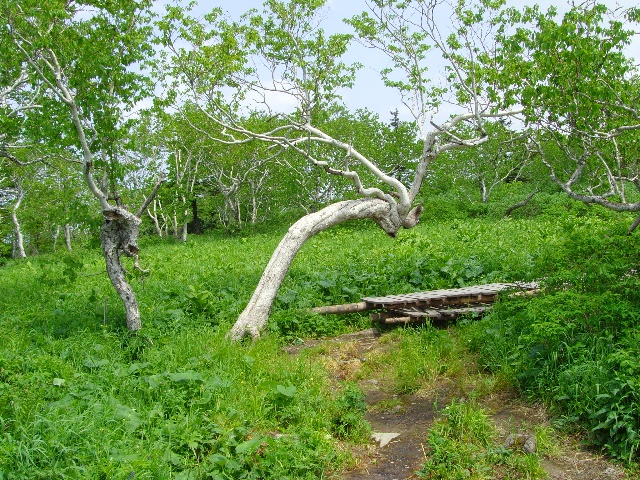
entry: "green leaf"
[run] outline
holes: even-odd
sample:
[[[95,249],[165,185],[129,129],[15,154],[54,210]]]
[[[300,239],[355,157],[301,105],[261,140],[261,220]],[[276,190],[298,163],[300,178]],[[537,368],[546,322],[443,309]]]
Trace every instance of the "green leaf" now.
[[[278,384],[276,387],[276,391],[282,395],[288,397],[293,397],[297,391],[296,387],[292,385],[288,387]]]
[[[128,367],[127,372],[130,375],[146,368],[150,366],[151,365],[148,361],[143,363],[133,363]]]
[[[174,479],[177,480],[196,480],[198,477],[198,473],[192,470],[183,470],[175,475]]]
[[[110,455],[110,460],[116,462],[132,462],[138,460],[140,457],[140,455],[135,453],[128,453],[130,454],[120,453],[114,449]]]
[[[120,404],[115,401],[115,407],[114,418],[122,421],[125,425],[128,432],[132,433],[143,423],[141,419],[139,414],[133,409],[125,405]]]
[[[163,461],[169,463],[173,464],[175,466],[181,466],[183,462],[182,461],[182,457],[176,453],[169,449],[167,449],[164,454],[162,458]]]
[[[167,376],[171,381],[176,382],[187,382],[204,381],[203,376],[199,373],[191,370],[184,372],[172,373],[168,373]]]
[[[255,358],[252,357],[248,355],[244,355],[243,358],[243,362],[248,366],[252,368],[255,362]]]
[[[247,453],[251,451],[255,448],[259,446],[263,439],[259,436],[243,442],[236,446],[235,449],[237,454],[243,454]]]
[[[83,363],[84,366],[91,369],[98,368],[100,368],[104,366],[109,364],[109,360],[105,359],[102,359],[96,356],[90,356],[85,359]]]

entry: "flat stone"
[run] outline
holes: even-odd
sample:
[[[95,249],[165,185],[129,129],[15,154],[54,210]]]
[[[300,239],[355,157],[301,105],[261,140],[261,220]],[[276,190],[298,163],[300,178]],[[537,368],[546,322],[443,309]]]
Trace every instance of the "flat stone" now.
[[[400,434],[398,433],[392,433],[372,432],[371,437],[377,442],[379,442],[381,448],[382,447],[383,447],[390,443],[393,439],[397,438]]]
[[[510,434],[506,439],[504,443],[504,447],[508,449],[521,449],[525,453],[530,454],[534,454],[537,448],[535,436],[526,434]]]

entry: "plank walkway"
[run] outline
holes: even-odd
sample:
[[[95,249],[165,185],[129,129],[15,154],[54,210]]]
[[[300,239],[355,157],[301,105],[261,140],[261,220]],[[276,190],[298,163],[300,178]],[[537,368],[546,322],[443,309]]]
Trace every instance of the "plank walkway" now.
[[[481,315],[488,311],[500,292],[511,291],[517,294],[531,294],[536,292],[539,287],[537,283],[494,283],[458,288],[436,290],[378,297],[364,297],[361,302],[349,304],[313,308],[313,312],[322,314],[337,313],[345,313],[376,310],[385,310],[382,312],[372,314],[372,320],[387,324],[412,323],[431,321],[446,321],[466,314]]]

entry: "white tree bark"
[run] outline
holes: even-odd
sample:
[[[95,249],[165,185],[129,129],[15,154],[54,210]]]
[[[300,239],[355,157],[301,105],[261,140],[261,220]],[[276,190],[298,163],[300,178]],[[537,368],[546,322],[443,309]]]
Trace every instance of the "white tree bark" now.
[[[163,229],[160,224],[157,209],[158,204],[162,210],[162,206],[159,200],[155,199],[152,201],[153,207],[153,214],[148,207],[146,210],[146,212],[153,222],[157,233],[160,238],[164,237],[163,236]],[[165,224],[166,227],[166,221]]]
[[[65,241],[66,247],[68,251],[72,251],[71,238],[71,228],[69,224],[65,224],[64,228],[65,234]]]
[[[186,221],[185,221],[182,226],[181,229],[181,236],[180,238],[181,242],[186,243],[187,241],[188,226],[188,222]]]
[[[120,257],[122,254],[135,258],[134,267],[139,269],[137,240],[141,223],[141,218],[165,177],[160,178],[153,190],[136,215],[130,212],[116,199],[116,206],[110,204],[106,180],[102,185],[94,177],[95,146],[91,142],[99,135],[92,123],[93,112],[83,110],[76,100],[73,78],[67,77],[68,71],[51,48],[40,48],[32,51],[30,42],[22,36],[11,24],[8,28],[16,47],[24,56],[25,62],[30,65],[33,74],[41,80],[43,88],[47,89],[68,108],[72,122],[76,131],[80,149],[83,178],[90,192],[99,203],[105,220],[101,230],[102,245],[109,277],[115,289],[123,301],[127,316],[127,327],[131,330],[138,330],[141,326],[138,304],[133,291],[127,281]],[[119,100],[113,96],[114,108]],[[102,155],[106,158],[106,151],[103,146]],[[113,94],[113,84],[110,85],[110,94]],[[0,147],[0,155],[7,155]],[[65,58],[66,61],[73,62],[73,59]],[[105,181],[108,176],[105,169]],[[7,94],[0,92],[0,96]],[[91,133],[89,138],[87,132]]]
[[[185,244],[187,240],[187,226],[191,218],[190,200],[195,189],[199,166],[202,159],[202,155],[193,154],[192,150],[184,146],[187,155],[183,155],[181,148],[176,149],[174,155],[174,166],[176,174],[176,181],[174,197],[173,216],[174,236]]]
[[[17,200],[13,207],[11,215],[12,221],[14,225],[15,239],[15,245],[14,256],[18,258],[25,258],[26,256],[24,245],[23,236],[21,231],[21,227],[17,215],[17,211],[19,208],[23,199],[24,194],[21,188],[19,188]]]
[[[387,201],[375,198],[362,199],[338,202],[301,218],[291,227],[274,252],[247,306],[241,314],[229,333],[230,338],[238,340],[247,335],[257,338],[267,322],[273,302],[290,266],[301,247],[309,238],[326,229],[349,220],[372,218],[389,236],[395,237],[400,227],[411,228],[417,224],[422,210],[421,206],[415,207],[404,220],[399,216],[395,205]]]
[[[172,88],[186,95],[199,107],[204,119],[214,125],[213,129],[191,123],[192,127],[203,136],[226,145],[240,145],[256,141],[268,143],[272,151],[287,151],[298,154],[327,173],[349,180],[361,199],[339,202],[307,215],[294,224],[276,249],[249,303],[229,333],[230,338],[239,339],[248,334],[256,338],[267,321],[273,301],[293,259],[305,241],[320,231],[348,220],[371,218],[389,235],[395,236],[400,227],[410,228],[417,223],[423,207],[414,206],[431,162],[442,152],[457,149],[474,148],[487,142],[489,138],[484,126],[484,119],[513,116],[523,109],[501,111],[493,101],[483,97],[486,85],[477,83],[476,56],[481,52],[492,54],[491,45],[463,41],[468,50],[450,48],[447,39],[443,38],[432,11],[440,2],[368,2],[376,32],[372,36],[367,28],[359,40],[388,54],[394,71],[393,83],[400,83],[404,102],[417,122],[423,147],[410,186],[384,170],[341,133],[334,136],[313,125],[314,111],[336,98],[337,89],[346,86],[350,77],[353,73],[341,63],[327,63],[327,70],[310,68],[316,55],[324,63],[325,54],[341,56],[323,51],[325,45],[320,41],[311,48],[304,47],[300,31],[315,30],[317,18],[292,18],[291,24],[279,25],[288,40],[278,40],[278,49],[271,49],[268,42],[256,49],[256,62],[270,69],[271,79],[266,83],[257,68],[233,77],[238,86],[231,103],[219,101],[217,90],[210,88],[206,75],[192,75],[199,68],[183,68],[192,63],[182,46],[173,43],[173,39],[190,42],[196,52],[202,47],[179,34],[166,36],[173,60],[184,76],[175,83],[171,78]],[[430,61],[424,54],[429,50],[440,51],[447,63],[457,88],[469,101],[461,105],[462,113],[436,125],[434,118],[440,98],[434,99],[431,94],[441,95],[424,74]],[[263,97],[257,101],[272,113],[267,97],[276,92],[291,97],[298,107],[295,115],[273,112],[281,120],[261,131],[254,130],[251,122],[241,124],[231,104],[249,91]],[[455,25],[472,37],[477,34],[484,41],[484,31],[476,32],[467,28],[463,18]],[[224,222],[232,217],[225,192],[225,210],[219,213]],[[458,126],[471,123],[470,138],[460,134]],[[423,48],[419,44],[423,41],[432,43],[435,49]],[[338,161],[337,151],[343,151],[344,157]],[[398,82],[394,73],[405,79]],[[272,33],[261,31],[268,38]],[[434,127],[427,131],[427,123]]]
[[[53,246],[54,254],[57,250],[57,241],[59,237],[60,231],[60,226],[61,225],[57,224],[54,232],[52,236],[53,240]]]
[[[142,220],[125,209],[118,207],[103,211],[104,221],[101,232],[102,246],[108,275],[114,287],[125,306],[127,327],[133,331],[139,330],[141,326],[140,314],[137,301],[132,288],[126,278],[126,272],[121,262],[121,253],[135,259],[135,264],[137,268],[138,252],[137,240]]]

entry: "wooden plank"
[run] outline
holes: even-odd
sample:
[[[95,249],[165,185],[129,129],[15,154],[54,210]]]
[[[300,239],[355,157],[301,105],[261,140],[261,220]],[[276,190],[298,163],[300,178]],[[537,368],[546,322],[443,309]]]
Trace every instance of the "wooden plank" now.
[[[441,313],[436,310],[428,310],[424,311],[420,310],[404,309],[395,309],[386,311],[372,314],[372,318],[376,321],[384,320],[390,318],[401,316],[408,316],[418,318],[429,318],[436,319],[441,317]]]
[[[418,320],[415,319],[411,317],[392,317],[394,318],[389,318],[387,319],[382,323],[391,325],[392,324],[399,324],[414,323],[418,323]]]
[[[496,292],[492,294],[472,295],[445,297],[430,299],[424,299],[416,302],[416,306],[435,306],[462,305],[493,302],[497,294]]]
[[[489,284],[449,289],[444,289],[387,296],[383,297],[364,297],[361,302],[348,304],[316,307],[310,311],[321,314],[332,314],[349,313],[380,309],[396,309],[408,308],[433,309],[441,309],[445,307],[451,307],[467,305],[474,305],[493,302],[497,294],[508,289],[520,289],[515,295],[526,295],[536,291],[540,286],[536,283],[495,283]],[[433,316],[429,318],[437,318]]]
[[[533,283],[529,284],[507,283],[496,283],[490,284],[467,287],[420,292],[398,295],[392,295],[384,297],[365,297],[362,300],[373,308],[388,308],[392,306],[415,305],[429,306],[453,304],[477,303],[485,301],[490,301],[500,292],[509,289],[517,289],[530,290],[538,287],[538,285]]]
[[[409,307],[413,306],[418,307],[442,307],[452,305],[463,305],[493,302],[497,293],[491,294],[455,296],[430,298],[407,299],[402,301],[392,301],[371,303],[367,301],[365,303],[370,306],[370,309],[383,308],[388,308]]]
[[[371,317],[372,321],[384,323],[387,319],[392,318],[399,316],[400,315],[396,312],[388,312],[384,311],[386,312],[375,313],[371,314]]]
[[[484,305],[480,306],[460,308],[432,309],[423,310],[419,309],[397,309],[389,310],[389,316],[409,316],[415,318],[424,318],[439,319],[452,317],[454,318],[460,315],[469,314],[471,313],[480,314],[484,313],[490,309],[491,305]]]
[[[403,301],[409,299],[425,299],[481,294],[487,294],[498,293],[501,291],[512,288],[521,288],[528,289],[537,288],[537,284],[499,283],[488,284],[475,286],[435,290],[396,295],[392,295],[380,297],[366,297],[362,299],[365,301],[373,302],[396,301],[394,300]]]
[[[431,320],[433,321],[442,320],[453,319],[459,316],[473,313],[478,314],[482,314],[491,309],[491,305],[483,305],[481,306],[438,310],[432,309],[423,310],[413,309],[395,309],[384,312],[374,313],[371,317],[373,321],[384,323],[398,323],[415,322]]]

